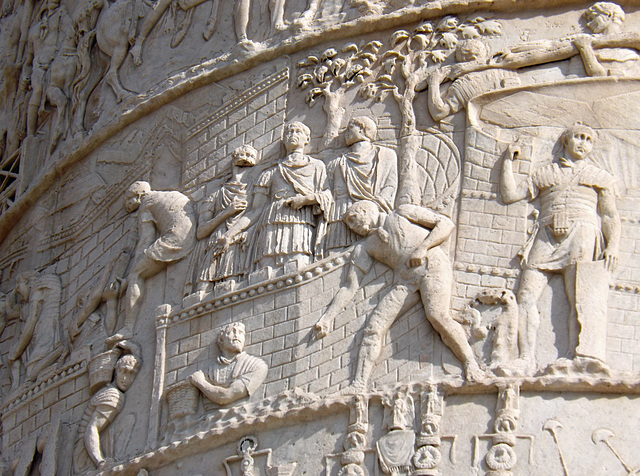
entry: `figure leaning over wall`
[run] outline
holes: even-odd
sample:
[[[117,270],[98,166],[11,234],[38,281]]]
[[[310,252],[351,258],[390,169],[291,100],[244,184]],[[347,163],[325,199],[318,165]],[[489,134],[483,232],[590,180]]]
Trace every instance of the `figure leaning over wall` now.
[[[325,245],[327,251],[340,250],[353,244],[361,238],[347,227],[342,218],[346,210],[358,200],[370,200],[378,204],[380,210],[388,213],[393,209],[398,185],[397,158],[394,150],[372,144],[377,135],[377,124],[368,117],[351,118],[344,133],[346,145],[349,147],[349,151],[333,160],[327,165],[330,187],[335,199],[329,215]]]
[[[134,254],[132,267],[123,285],[126,291],[125,327],[131,332],[141,307],[144,282],[166,268],[168,264],[181,260],[191,252],[195,244],[196,218],[192,203],[188,197],[178,191],[153,191],[146,181],[137,181],[132,184],[124,195],[125,209],[130,213],[138,211],[138,242]]]
[[[363,337],[358,356],[356,371],[350,386],[342,391],[347,394],[366,392],[373,368],[381,353],[384,338],[401,311],[422,300],[427,319],[445,343],[462,363],[467,379],[471,381],[483,380],[484,374],[477,362],[462,326],[451,317],[450,310],[452,279],[452,269],[450,261],[441,245],[447,241],[454,229],[451,219],[420,206],[405,204],[389,214],[381,212],[376,204],[370,201],[360,201],[349,208],[343,218],[351,229],[366,238],[355,246],[350,255],[345,284],[339,290],[329,307],[315,326],[316,337],[321,338],[327,335],[335,318],[344,311],[359,289],[361,281],[372,268],[376,260],[388,265],[394,272],[393,285],[381,298],[365,325]]]

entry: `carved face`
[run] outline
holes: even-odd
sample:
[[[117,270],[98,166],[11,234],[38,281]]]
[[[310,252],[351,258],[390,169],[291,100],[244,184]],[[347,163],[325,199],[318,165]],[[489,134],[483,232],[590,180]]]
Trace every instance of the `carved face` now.
[[[309,136],[307,132],[299,123],[293,123],[286,126],[283,139],[286,149],[289,151],[297,149],[302,148],[309,142]]]
[[[218,341],[221,352],[228,351],[226,352],[237,354],[243,351],[246,337],[244,329],[240,326],[232,325],[224,329],[221,333]]]
[[[240,167],[249,167],[255,165],[257,161],[257,157],[255,155],[251,150],[247,149],[240,149],[235,152],[233,156],[233,165]]]
[[[22,299],[26,301],[29,297],[30,289],[29,285],[28,278],[24,277],[19,277],[16,283],[16,287],[15,289],[17,293]]]
[[[125,208],[128,213],[132,213],[138,209],[140,205],[142,200],[142,196],[138,194],[134,193],[127,192],[124,199],[125,203]]]
[[[357,142],[369,140],[362,125],[354,121],[350,121],[345,132],[345,141],[348,147],[349,146]]]
[[[589,155],[593,148],[593,137],[586,132],[582,131],[578,131],[568,137],[565,144],[565,149],[574,160],[580,160]]]
[[[363,208],[365,207],[359,209],[356,213],[350,214],[345,220],[348,227],[356,233],[363,236],[368,236],[376,225],[379,217],[379,212],[373,208]]]
[[[126,363],[117,365],[115,373],[115,382],[117,386],[122,392],[126,392],[133,382],[137,374],[137,370],[133,364]]]

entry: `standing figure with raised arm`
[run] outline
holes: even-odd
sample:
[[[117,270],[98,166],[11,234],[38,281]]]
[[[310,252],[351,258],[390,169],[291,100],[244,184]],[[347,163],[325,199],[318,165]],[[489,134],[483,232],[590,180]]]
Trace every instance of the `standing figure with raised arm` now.
[[[462,326],[451,317],[450,310],[451,290],[453,277],[451,263],[441,245],[447,241],[455,227],[450,219],[427,208],[409,204],[401,206],[389,214],[380,211],[378,205],[371,201],[360,201],[349,208],[343,218],[351,230],[367,238],[357,244],[350,255],[345,284],[339,290],[329,307],[315,326],[316,337],[322,338],[329,332],[332,323],[339,313],[344,311],[359,289],[362,279],[372,268],[376,260],[383,263],[394,271],[393,285],[381,298],[365,325],[364,333],[357,361],[356,372],[351,384],[343,393],[359,393],[366,391],[373,368],[381,353],[384,338],[401,311],[422,300],[427,319],[441,337],[444,344],[450,348],[463,365],[467,379],[473,381],[482,379],[484,374],[477,362]]]
[[[328,174],[334,198],[334,203],[329,214],[325,246],[328,251],[341,249],[351,245],[361,238],[347,227],[342,218],[347,209],[358,200],[370,200],[377,204],[381,211],[388,213],[393,209],[398,185],[397,156],[393,150],[372,144],[377,134],[377,127],[374,121],[366,116],[351,119],[344,134],[349,151],[328,163]]]
[[[320,244],[316,235],[318,214],[326,219],[332,202],[331,194],[327,188],[326,169],[323,162],[304,154],[304,150],[310,139],[310,129],[301,122],[291,122],[284,127],[283,141],[288,153],[281,162],[261,174],[255,186],[251,209],[218,240],[219,252],[225,251],[236,239],[236,235],[245,230],[252,224],[257,224],[258,228],[254,237],[254,261],[258,268],[280,266],[291,260],[297,260],[300,267],[310,263],[314,256],[314,249]]]
[[[588,162],[596,135],[590,127],[577,123],[563,132],[561,138],[565,154],[557,161],[537,168],[525,182],[517,183],[513,170],[513,163],[520,155],[520,148],[515,143],[508,147],[502,164],[501,191],[503,201],[508,204],[526,199],[532,200],[540,196],[540,210],[537,230],[523,252],[523,270],[517,295],[519,311],[519,344],[520,358],[515,368],[529,374],[536,370],[536,343],[540,319],[537,303],[552,274],[562,274],[570,308],[569,325],[569,358],[604,360],[602,353],[596,355],[580,345],[581,334],[589,330],[589,304],[576,302],[576,295],[582,285],[576,274],[580,264],[604,260],[603,267],[611,273],[617,266],[621,224],[616,204],[614,177],[606,171]],[[588,279],[603,279],[592,273]],[[606,341],[605,335],[598,340]],[[608,279],[603,284],[608,288]]]
[[[132,184],[125,194],[125,209],[130,213],[138,210],[138,220],[139,228],[138,241],[134,255],[132,268],[126,279],[127,290],[126,295],[125,325],[131,332],[140,309],[144,282],[164,269],[168,263],[176,262],[182,259],[192,250],[195,243],[196,219],[192,203],[188,197],[178,191],[152,191],[148,182],[138,181]]]

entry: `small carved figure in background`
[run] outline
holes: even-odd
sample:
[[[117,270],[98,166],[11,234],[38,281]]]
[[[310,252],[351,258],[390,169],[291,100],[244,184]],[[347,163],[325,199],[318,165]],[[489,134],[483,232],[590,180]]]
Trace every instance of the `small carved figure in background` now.
[[[617,267],[621,225],[616,203],[614,177],[604,170],[586,161],[592,150],[596,136],[591,127],[578,123],[561,134],[565,154],[556,162],[537,167],[526,182],[517,183],[513,171],[513,163],[522,152],[517,144],[510,145],[505,154],[502,167],[501,190],[503,201],[508,204],[526,199],[532,200],[540,195],[540,211],[537,228],[523,252],[523,271],[517,296],[519,311],[519,364],[525,372],[533,372],[536,368],[535,350],[540,319],[537,302],[552,273],[561,273],[564,278],[565,288],[571,311],[569,319],[569,354],[576,350],[575,358],[594,358],[596,355],[581,355],[577,349],[579,337],[595,322],[589,316],[591,305],[577,302],[576,295],[585,285],[579,269],[582,264],[604,259],[603,268],[611,272]],[[603,280],[592,270],[586,280]],[[602,285],[605,296],[608,289],[608,277]],[[600,335],[596,340],[605,341],[607,335]],[[597,299],[596,292],[590,299]]]
[[[637,67],[632,71],[640,59],[640,55],[636,50],[628,48],[604,48],[594,49],[593,42],[599,42],[616,41],[616,37],[620,37],[622,32],[622,26],[625,19],[625,13],[619,5],[609,2],[597,2],[585,12],[584,16],[587,21],[587,26],[595,35],[579,35],[573,40],[573,44],[578,50],[588,76],[633,76],[637,74]]]
[[[217,342],[221,354],[207,372],[207,374],[199,370],[190,376],[191,383],[200,390],[207,399],[218,405],[227,405],[254,394],[266,378],[268,370],[267,364],[262,360],[244,352],[246,334],[244,324],[235,322],[226,326],[220,331]]]
[[[60,315],[61,284],[58,276],[51,274],[41,274],[33,272],[29,272],[18,275],[15,292],[18,297],[19,312],[22,326],[8,357],[8,365],[11,371],[12,390],[16,389],[20,382],[21,367],[25,368],[27,381],[35,381],[40,373],[59,359],[64,358],[68,353],[68,348],[62,338]]]
[[[450,316],[452,273],[451,263],[444,250],[440,247],[450,236],[454,228],[453,222],[446,217],[423,207],[412,205],[403,205],[389,214],[381,212],[376,204],[370,201],[361,201],[350,207],[343,219],[352,230],[367,238],[355,247],[351,254],[345,284],[338,292],[329,307],[315,326],[317,337],[323,337],[329,332],[331,323],[339,313],[343,311],[360,288],[360,282],[373,266],[376,259],[394,270],[394,284],[381,298],[366,324],[357,363],[356,373],[351,384],[344,393],[358,393],[366,390],[373,367],[380,355],[384,338],[402,309],[422,300],[427,318],[444,342],[463,363],[467,379],[479,381],[484,375],[477,362],[461,325]]]
[[[50,152],[54,149],[58,141],[68,127],[68,107],[71,94],[70,90],[76,71],[77,63],[74,25],[65,6],[60,4],[58,0],[48,0],[38,14],[38,20],[31,28],[29,32],[25,56],[25,69],[22,74],[25,81],[31,84],[32,92],[28,102],[27,117],[27,136],[35,136],[39,117],[43,114],[46,101],[50,101],[56,108],[56,119],[53,126],[50,147]]]
[[[168,263],[177,262],[189,254],[195,244],[196,218],[192,203],[188,197],[178,191],[152,191],[148,182],[138,181],[132,184],[124,195],[125,208],[129,214],[139,209],[138,220],[139,228],[138,241],[134,255],[132,268],[127,277],[126,312],[125,326],[131,331],[140,309],[144,282],[164,269]]]
[[[503,69],[486,69],[464,73],[457,77],[455,76],[465,68],[474,68],[474,64],[479,68],[488,63],[489,53],[484,42],[478,39],[471,39],[458,44],[455,55],[458,64],[451,67],[442,67],[435,69],[427,78],[428,89],[428,109],[434,121],[440,121],[466,108],[470,99],[486,92],[503,88],[507,86],[514,86],[520,83],[516,72]],[[450,74],[454,79],[443,95],[441,91],[441,86],[447,79]]]
[[[216,191],[208,197],[201,207],[198,219],[197,238],[200,240],[207,239],[203,266],[196,291],[202,293],[210,291],[215,284],[224,281],[234,281],[244,275],[246,271],[246,257],[245,252],[247,233],[241,232],[235,235],[228,244],[224,235],[242,216],[247,207],[247,175],[251,167],[257,164],[258,153],[253,147],[246,145],[235,149],[232,154],[233,160],[231,178]]]
[[[326,219],[332,203],[331,194],[327,187],[326,169],[323,162],[304,154],[304,150],[310,139],[310,129],[300,122],[292,122],[285,126],[283,140],[287,153],[286,157],[277,165],[261,174],[256,184],[251,208],[223,237],[225,246],[233,242],[237,234],[245,230],[251,225],[259,223],[254,242],[254,262],[258,268],[280,266],[291,260],[297,260],[299,266],[307,265],[312,261],[315,249],[321,244],[321,237],[316,236],[317,221],[316,216],[320,214]]]
[[[329,214],[325,246],[328,251],[347,247],[361,238],[347,227],[342,218],[347,209],[358,200],[370,200],[377,204],[381,211],[389,213],[393,208],[398,184],[397,157],[393,150],[372,144],[377,135],[377,127],[374,121],[366,116],[351,119],[344,134],[346,143],[350,148],[349,152],[331,161],[327,168],[334,199],[333,205]]]

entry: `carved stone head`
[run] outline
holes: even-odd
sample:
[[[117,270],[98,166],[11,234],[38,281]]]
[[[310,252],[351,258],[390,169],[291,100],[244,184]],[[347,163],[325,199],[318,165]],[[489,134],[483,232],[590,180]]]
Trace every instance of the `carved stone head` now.
[[[129,187],[125,193],[124,201],[127,212],[131,213],[137,210],[141,203],[143,197],[151,191],[151,188],[148,182],[144,181],[136,181]]]
[[[380,212],[378,206],[372,201],[363,200],[357,202],[347,209],[343,217],[343,220],[347,225],[351,229],[358,234],[364,236],[368,236],[371,232],[378,222]]]
[[[580,160],[588,156],[592,150],[596,135],[592,128],[579,122],[578,122],[563,132],[561,139],[565,149],[565,153],[575,160]]]
[[[475,39],[470,39],[458,44],[455,54],[456,61],[461,62],[469,62],[473,61],[482,62],[486,62],[488,58],[488,51],[486,46],[481,40]]]
[[[366,140],[371,141],[375,141],[377,134],[377,127],[375,121],[365,116],[358,117],[355,117],[350,120],[345,131],[345,141],[348,146],[358,142]]]
[[[242,352],[244,348],[246,336],[246,332],[244,324],[237,322],[226,325],[227,326],[223,327],[218,336],[218,346],[222,354],[228,357]]]
[[[16,280],[15,292],[20,296],[20,298],[25,301],[28,300],[31,289],[32,284],[36,276],[36,273],[32,271],[28,271],[19,274]]]
[[[295,121],[285,125],[283,136],[284,145],[288,152],[295,150],[301,150],[309,143],[310,137],[310,130],[306,125],[301,122]]]
[[[244,145],[235,149],[232,153],[233,165],[240,167],[248,167],[253,166],[257,164],[258,153],[256,149],[249,145]]]
[[[122,392],[126,392],[133,382],[138,372],[141,365],[141,362],[139,358],[131,354],[126,354],[117,361],[115,371],[115,381],[116,385]]]
[[[609,2],[597,2],[584,13],[588,28],[595,34],[603,33],[608,34],[616,33],[620,31],[622,25],[625,20],[625,14],[622,8],[617,4]]]

